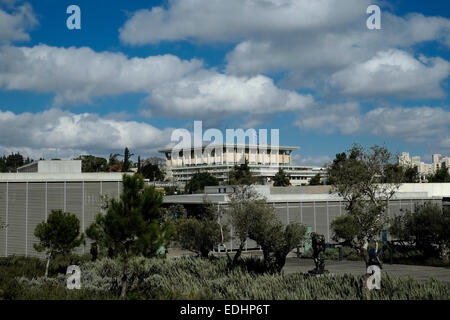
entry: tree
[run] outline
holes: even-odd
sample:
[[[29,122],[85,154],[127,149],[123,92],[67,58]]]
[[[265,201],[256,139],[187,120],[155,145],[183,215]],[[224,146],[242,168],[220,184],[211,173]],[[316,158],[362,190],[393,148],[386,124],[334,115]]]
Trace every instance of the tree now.
[[[131,168],[132,164],[132,163],[130,159],[134,154],[131,154],[128,148],[126,147],[124,151],[124,158],[121,164],[122,170],[122,172],[129,172]]]
[[[104,172],[108,170],[108,164],[106,159],[104,158],[98,157],[91,155],[82,155],[75,159],[76,160],[81,160],[82,162],[82,172]]]
[[[46,222],[42,222],[36,226],[34,234],[39,240],[39,244],[34,244],[34,248],[39,252],[46,251],[47,260],[45,273],[45,277],[48,277],[48,272],[50,260],[55,254],[66,254],[71,252],[71,250],[81,245],[84,239],[84,235],[80,233],[80,223],[78,218],[73,214],[59,210],[52,210]]]
[[[164,172],[160,169],[158,165],[150,163],[149,163],[142,165],[138,170],[139,173],[143,175],[145,179],[149,179],[151,181],[164,181],[165,176]]]
[[[109,172],[120,172],[122,171],[122,167],[121,162],[116,158],[120,155],[118,154],[110,154],[109,158],[108,167]]]
[[[281,167],[279,170],[275,175],[273,179],[274,181],[273,185],[277,187],[283,187],[288,186],[290,185],[290,181],[289,177]]]
[[[191,194],[203,191],[205,186],[215,186],[219,185],[219,180],[208,172],[197,172],[191,177],[190,181],[186,184],[185,188],[186,192]]]
[[[405,169],[403,177],[403,182],[406,183],[416,183],[420,182],[420,179],[417,167],[410,167]]]
[[[436,170],[435,174],[428,177],[428,181],[431,183],[450,183],[450,175],[447,167],[446,166],[442,166],[440,169]]]
[[[450,209],[441,207],[435,204],[428,203],[417,207],[414,213],[408,210],[404,215],[398,216],[392,219],[389,231],[391,235],[402,241],[415,245],[417,249],[421,251],[427,257],[439,255],[443,258],[447,258],[444,253],[450,244],[450,234],[448,230],[450,230]]]
[[[175,231],[172,223],[164,219],[163,212],[160,207],[162,203],[162,197],[161,193],[155,190],[154,186],[146,186],[144,179],[140,174],[128,175],[124,174],[122,181],[123,185],[123,190],[119,200],[114,199],[108,200],[105,207],[107,211],[105,215],[100,214],[96,217],[95,221],[86,231],[87,235],[98,244],[103,251],[107,250],[109,257],[118,257],[122,263],[123,269],[121,282],[122,286],[121,296],[125,296],[127,288],[127,276],[126,269],[127,261],[130,256],[141,255],[148,257],[156,256],[159,249],[167,246],[174,237]]]
[[[255,183],[256,179],[252,174],[247,160],[246,159],[245,163],[239,165],[235,165],[233,169],[229,171],[229,181],[231,185],[251,185]]]
[[[398,164],[394,164],[388,163],[385,167],[385,178],[384,183],[389,183],[393,182],[400,181],[404,183],[416,183],[420,182],[420,180],[417,167],[405,167]]]
[[[310,180],[309,185],[313,186],[322,185],[321,179],[321,175],[319,173],[317,174],[313,177]]]
[[[355,245],[353,242],[361,231],[358,224],[353,220],[355,219],[353,215],[345,214],[345,215],[338,217],[331,222],[331,228],[333,232],[333,240],[340,243],[343,239],[342,245],[346,245],[351,247]]]
[[[9,171],[14,171],[19,167],[23,166],[24,165],[24,161],[23,156],[19,153],[15,153],[17,154],[12,154],[7,157],[6,160],[6,165]]]
[[[335,158],[332,163],[328,166],[329,168],[328,172],[329,170],[335,168],[339,168],[341,164],[345,162],[347,159],[347,155],[345,152],[343,153],[336,154]],[[328,175],[327,181],[328,183],[328,185],[333,185],[335,182],[333,177]]]
[[[373,146],[368,152],[358,145],[354,145],[348,154],[340,154],[328,168],[328,175],[332,184],[332,191],[337,192],[344,200],[347,213],[351,218],[354,224],[354,228],[357,232],[351,242],[354,247],[361,253],[367,266],[369,262],[368,246],[371,241],[377,243],[379,235],[386,224],[388,219],[386,211],[388,200],[392,198],[399,186],[401,181],[393,181],[389,183],[380,183],[386,180],[386,165],[392,162],[392,156],[386,148],[377,146]]]
[[[160,207],[162,203],[162,196],[160,192],[156,191],[154,187],[145,185],[144,178],[140,175],[123,175],[123,190],[119,200],[113,199],[109,200],[105,207],[107,211],[105,215],[99,214],[96,218],[95,222],[86,230],[87,236],[97,242],[101,248],[108,250],[108,255],[112,257],[120,256],[125,258],[134,255],[155,256],[158,249],[162,246],[166,246],[171,240],[174,234],[174,230],[171,224],[164,221],[163,213]]]
[[[195,217],[191,216],[189,217],[186,210],[175,209],[177,216],[175,222],[177,233],[177,241],[183,249],[189,250],[204,258],[208,257],[210,251],[223,242],[222,233],[228,235],[227,230],[221,230],[221,226],[218,222],[218,213],[211,203],[204,201],[203,206],[204,215]]]
[[[243,186],[237,188],[235,193],[230,196],[230,203],[229,210],[231,222],[236,238],[237,237],[239,245],[232,262],[233,265],[238,264],[247,239],[253,239],[262,248],[265,268],[269,272],[280,272],[285,264],[287,254],[294,248],[301,243],[306,232],[306,228],[299,224],[292,224],[285,226],[277,219],[274,207],[267,203],[265,199],[259,196],[251,186]]]

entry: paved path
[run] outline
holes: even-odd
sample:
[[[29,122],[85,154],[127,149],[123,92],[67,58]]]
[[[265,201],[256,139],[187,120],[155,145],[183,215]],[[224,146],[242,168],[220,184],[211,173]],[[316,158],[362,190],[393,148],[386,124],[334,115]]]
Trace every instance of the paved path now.
[[[440,281],[450,284],[450,268],[433,267],[425,266],[404,265],[392,264],[394,265],[384,264],[383,267],[382,272],[386,272],[393,276],[406,277],[410,276],[411,278],[424,281],[429,279],[432,277]],[[325,263],[325,268],[334,274],[343,275],[341,274],[349,273],[355,275],[361,275],[364,273],[365,265],[363,262],[355,261],[327,261]],[[284,270],[285,274],[297,272],[303,272],[305,273],[314,268],[314,264],[312,259],[308,259],[288,258]]]

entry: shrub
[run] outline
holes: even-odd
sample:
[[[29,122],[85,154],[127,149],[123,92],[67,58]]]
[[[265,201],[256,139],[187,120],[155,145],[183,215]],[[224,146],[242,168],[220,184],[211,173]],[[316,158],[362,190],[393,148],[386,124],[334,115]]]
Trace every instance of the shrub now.
[[[125,298],[130,299],[197,299],[260,300],[327,300],[331,299],[344,300],[359,300],[367,298],[363,286],[364,275],[359,276],[347,275],[339,276],[327,275],[316,277],[300,273],[287,275],[247,272],[259,264],[258,258],[241,259],[248,262],[247,266],[229,269],[226,258],[201,259],[193,257],[167,259],[132,257],[126,265],[126,271],[129,290]],[[19,277],[0,282],[0,299],[120,299],[120,278],[122,271],[122,262],[106,258],[92,262],[81,264],[82,278],[82,290],[69,290],[65,288],[65,275],[61,274],[53,278],[37,277]],[[372,292],[369,298],[375,300],[397,300],[450,299],[450,286],[434,280],[421,282],[408,278],[396,278],[383,273],[381,290]],[[0,268],[0,278],[3,273]]]
[[[450,244],[450,234],[448,231],[450,228],[450,210],[446,208],[442,208],[434,204],[426,203],[425,205],[417,207],[414,213],[408,211],[402,216],[395,217],[391,222],[390,233],[400,241],[414,246],[423,253],[424,257],[440,257],[444,259],[448,258],[445,252]]]

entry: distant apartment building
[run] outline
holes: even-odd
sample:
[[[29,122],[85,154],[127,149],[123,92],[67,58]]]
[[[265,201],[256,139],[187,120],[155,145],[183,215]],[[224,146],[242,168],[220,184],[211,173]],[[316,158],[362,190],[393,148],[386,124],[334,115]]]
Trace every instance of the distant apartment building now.
[[[205,146],[198,148],[190,148],[186,150],[177,150],[175,156],[174,150],[170,149],[160,150],[166,157],[166,172],[168,172],[174,181],[185,183],[190,180],[193,175],[198,172],[208,172],[213,175],[221,181],[225,182],[229,182],[229,174],[235,165],[247,161],[253,175],[265,183],[270,184],[273,178],[281,167],[289,177],[292,185],[308,185],[312,177],[319,173],[324,180],[326,177],[326,171],[324,167],[308,166],[300,166],[292,165],[291,160],[291,153],[300,148],[296,147],[282,146],[273,147],[269,145],[262,147],[258,145],[221,145],[220,148],[213,148],[207,151]]]
[[[450,173],[450,157],[443,156],[440,154],[432,154],[432,164],[422,162],[420,156],[415,156],[411,157],[409,152],[404,152],[398,157],[398,162],[401,166],[408,167],[416,167],[420,176],[422,180],[425,180],[427,176],[433,174],[438,170],[443,167],[447,167]]]

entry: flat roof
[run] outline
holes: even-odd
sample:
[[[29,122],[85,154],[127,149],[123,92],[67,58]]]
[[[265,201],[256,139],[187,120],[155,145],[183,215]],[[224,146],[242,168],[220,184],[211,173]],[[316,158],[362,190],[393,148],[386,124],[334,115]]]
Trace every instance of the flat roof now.
[[[17,173],[0,173],[0,182],[43,182],[50,181],[48,182],[65,181],[122,181],[123,172],[116,172],[110,173],[106,172],[94,173],[54,173],[21,172]]]
[[[284,203],[307,202],[329,202],[343,201],[343,198],[334,193],[330,193],[331,186],[309,186],[287,187],[271,187],[267,185],[261,186],[254,186],[254,189],[270,203]],[[441,183],[427,184],[414,184],[402,184],[395,194],[392,200],[429,200],[436,199],[440,200],[450,196],[450,184]],[[219,189],[232,189],[236,186],[215,186],[213,187],[205,187],[206,193],[187,195],[173,195],[164,197],[164,203],[169,204],[198,204],[203,203],[204,197],[213,203],[220,204],[228,203],[230,192],[226,191],[220,194]]]
[[[272,146],[270,144],[266,145],[234,144],[219,144],[215,145],[214,144],[210,145],[204,145],[201,147],[192,147],[186,148],[186,149],[195,150],[202,150],[208,147],[213,148],[222,146],[224,148],[230,147],[231,148],[240,148],[245,147],[243,148],[260,149],[272,149]],[[276,149],[284,151],[293,151],[298,150],[301,148],[294,146],[279,146],[273,148]],[[180,147],[175,149],[176,148],[158,150],[158,152],[163,153],[171,152],[175,150],[177,151],[185,149],[183,148],[184,147]]]

